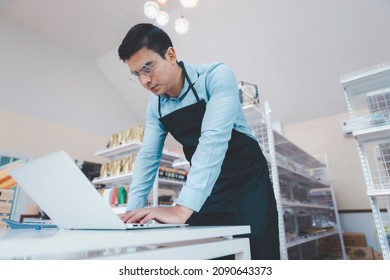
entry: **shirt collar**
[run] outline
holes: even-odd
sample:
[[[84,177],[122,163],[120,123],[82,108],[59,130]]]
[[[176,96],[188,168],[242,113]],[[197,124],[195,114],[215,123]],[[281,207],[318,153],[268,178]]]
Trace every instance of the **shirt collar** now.
[[[171,97],[166,94],[161,95],[161,101],[175,100],[176,99],[180,101],[182,101],[185,97],[191,90],[189,86],[189,84],[186,78],[184,80],[184,85],[178,97]],[[187,74],[193,85],[195,85],[199,78],[199,77],[198,73],[194,65],[187,63],[183,61],[184,66],[186,70]]]

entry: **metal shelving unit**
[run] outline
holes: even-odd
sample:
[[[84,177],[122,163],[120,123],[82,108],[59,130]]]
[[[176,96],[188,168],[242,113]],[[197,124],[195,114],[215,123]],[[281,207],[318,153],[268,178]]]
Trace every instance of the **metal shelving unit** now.
[[[390,251],[389,247],[390,239],[390,62],[386,62],[375,66],[345,75],[341,77],[341,83],[344,89],[349,114],[352,121],[353,131],[353,135],[356,140],[358,152],[361,164],[373,215],[381,251],[385,260],[390,260]]]
[[[141,143],[137,141],[133,141],[128,143],[122,144],[115,147],[105,149],[97,151],[95,155],[104,157],[110,161],[128,157],[129,156],[138,153]],[[157,173],[153,186],[153,188],[149,197],[148,205],[155,207],[160,205],[158,199],[159,195],[159,191],[162,186],[167,189],[174,189],[177,196],[180,191],[184,183],[183,181],[166,179],[164,178],[159,178]],[[121,174],[116,176],[100,177],[93,179],[92,183],[95,185],[106,185],[106,188],[110,188],[118,184],[123,184],[130,185],[132,179],[133,173],[131,172],[129,173]],[[171,166],[176,159],[179,159],[183,156],[167,151],[163,151],[161,162],[160,162],[162,166]]]
[[[279,218],[279,229],[280,251],[282,259],[345,259],[345,252],[337,209],[333,190],[326,172],[328,168],[327,164],[310,155],[276,131],[272,129],[270,113],[268,102],[258,103],[242,106],[250,127],[255,135],[268,162],[275,195]],[[332,245],[330,253],[323,250]]]

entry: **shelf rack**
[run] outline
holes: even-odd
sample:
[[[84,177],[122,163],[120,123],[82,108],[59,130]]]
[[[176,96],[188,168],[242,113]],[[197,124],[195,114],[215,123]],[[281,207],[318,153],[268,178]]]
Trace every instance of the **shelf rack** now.
[[[110,160],[114,160],[124,158],[129,156],[138,152],[141,146],[141,142],[134,141],[123,144],[114,147],[100,150],[95,153],[96,156],[101,156],[106,158]],[[92,183],[96,185],[106,185],[106,188],[109,188],[117,184],[130,184],[132,180],[133,172],[129,173],[121,174],[116,176],[100,177],[93,179]],[[157,173],[156,179],[153,185],[152,205],[150,205],[154,207],[159,206],[158,199],[158,191],[160,186],[169,186],[181,189],[184,183],[183,181],[160,178]],[[183,157],[178,154],[165,150],[162,154],[160,164],[166,166],[172,166],[174,161]]]
[[[390,219],[390,106],[390,62],[386,62],[375,66],[357,71],[340,77],[340,82],[343,87],[349,114],[352,121],[352,133],[356,140],[358,153],[362,168],[367,191],[371,206],[381,251],[385,260],[390,260],[390,230],[386,233],[385,226],[386,221]]]
[[[312,156],[290,141],[272,128],[268,101],[261,104],[254,104],[242,106],[248,122],[267,160],[275,195],[279,218],[279,235],[281,259],[296,258],[289,252],[300,251],[296,254],[299,259],[320,258],[317,249],[319,242],[331,238],[336,239],[337,245],[334,259],[345,259],[346,256],[334,194],[331,184],[326,176],[318,176],[328,168],[327,164]],[[331,223],[331,227],[319,227],[320,232],[309,234],[303,234],[299,219],[307,219],[312,226],[316,215],[321,215],[326,218],[326,222]],[[301,247],[313,244],[315,244],[308,255]],[[285,213],[291,214],[290,220],[286,220]],[[312,201],[308,201],[308,196],[315,196]],[[294,231],[293,237],[290,234],[290,230]],[[299,198],[300,193],[305,198]]]

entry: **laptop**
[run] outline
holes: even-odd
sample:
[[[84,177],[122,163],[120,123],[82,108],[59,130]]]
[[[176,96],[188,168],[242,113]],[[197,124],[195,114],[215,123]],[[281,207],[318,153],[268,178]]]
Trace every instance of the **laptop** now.
[[[114,212],[109,205],[98,192],[89,180],[65,151],[59,151],[40,158],[32,160],[22,165],[17,166],[8,171],[20,186],[39,206],[51,219],[59,228],[66,229],[89,229],[114,230],[137,229],[159,228],[170,227],[182,227],[186,224],[173,224],[151,223],[141,224],[137,223],[125,224]]]

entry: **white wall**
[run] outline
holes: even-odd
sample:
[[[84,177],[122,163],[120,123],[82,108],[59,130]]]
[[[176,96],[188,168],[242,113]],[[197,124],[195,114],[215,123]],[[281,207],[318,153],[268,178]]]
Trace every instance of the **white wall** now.
[[[28,30],[0,20],[0,33],[1,37],[0,52],[0,109],[14,111],[76,128],[87,128],[88,131],[108,136],[113,132],[127,128],[136,122],[135,117],[127,104],[101,71],[95,62],[50,41]]]
[[[75,128],[48,121],[45,121],[38,118],[25,115],[0,109],[0,126],[1,130],[0,139],[0,151],[3,155],[18,156],[32,158],[37,157],[60,150],[64,150],[69,153],[72,158],[77,159],[96,162],[103,162],[105,159],[94,156],[95,152],[104,148],[110,138],[101,135],[88,132]]]

